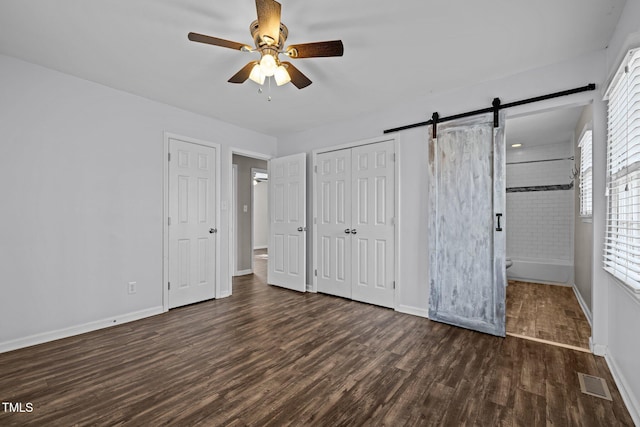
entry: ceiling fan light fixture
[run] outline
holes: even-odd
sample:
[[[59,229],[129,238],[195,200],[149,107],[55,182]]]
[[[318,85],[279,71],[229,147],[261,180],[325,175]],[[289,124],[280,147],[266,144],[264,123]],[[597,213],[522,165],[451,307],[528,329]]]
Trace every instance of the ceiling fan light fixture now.
[[[269,53],[264,53],[261,59],[260,64],[261,73],[268,77],[273,76],[277,68],[277,63],[275,58]]]
[[[276,82],[277,86],[281,86],[291,81],[291,78],[285,66],[281,65],[276,68],[274,75],[274,78]]]
[[[261,67],[257,62],[252,69],[250,75],[249,74],[249,79],[260,85],[263,85],[266,77],[261,71]]]

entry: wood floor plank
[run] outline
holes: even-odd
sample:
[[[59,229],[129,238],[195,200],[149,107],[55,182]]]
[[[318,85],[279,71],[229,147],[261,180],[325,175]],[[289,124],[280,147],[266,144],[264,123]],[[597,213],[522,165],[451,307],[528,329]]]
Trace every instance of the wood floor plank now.
[[[146,319],[0,355],[0,401],[33,403],[33,413],[0,412],[0,426],[224,425],[229,426],[310,426],[493,425],[633,425],[604,360],[590,354],[510,337],[503,339],[458,328],[374,306],[320,294],[302,294],[267,285],[264,260],[257,259],[255,274],[235,279],[232,297],[183,307]],[[600,376],[606,379],[614,399],[610,402],[580,393],[577,372]],[[519,313],[530,311],[531,307],[519,303]],[[576,313],[568,309],[563,313],[572,318]]]
[[[507,318],[506,327],[507,333],[583,348],[588,350],[591,333],[591,328],[580,307],[572,288],[564,286],[549,285],[516,281],[510,281],[507,290]]]

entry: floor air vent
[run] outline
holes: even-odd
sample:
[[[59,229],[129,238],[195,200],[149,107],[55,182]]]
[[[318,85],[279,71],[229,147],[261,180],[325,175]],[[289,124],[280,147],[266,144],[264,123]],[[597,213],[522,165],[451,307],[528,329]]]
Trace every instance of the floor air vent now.
[[[606,399],[612,401],[611,395],[607,386],[606,381],[602,378],[581,373],[578,373],[579,380],[582,393],[601,398]]]

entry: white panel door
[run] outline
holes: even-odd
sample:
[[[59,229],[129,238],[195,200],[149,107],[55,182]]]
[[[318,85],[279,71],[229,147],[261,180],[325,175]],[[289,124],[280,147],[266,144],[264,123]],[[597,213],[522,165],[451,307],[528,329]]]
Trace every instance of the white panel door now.
[[[269,165],[269,213],[270,219],[269,242],[268,283],[275,285],[302,292],[306,292],[306,163],[306,152],[294,155],[270,160]]]
[[[394,233],[395,188],[394,141],[388,141],[318,154],[316,158],[316,213],[317,291],[386,307],[394,307],[395,248]]]
[[[352,243],[351,272],[352,282],[352,299],[386,307],[394,307],[394,255],[395,251],[394,244],[394,144],[392,140],[353,148],[351,169],[352,185],[352,219],[351,223]]]
[[[505,234],[504,230],[505,182],[505,147],[503,127],[494,128],[492,115],[443,124],[438,127],[438,138],[429,140],[429,169],[430,291],[429,314],[430,319],[499,336],[505,336]]]
[[[317,266],[317,291],[347,298],[352,297],[351,270],[351,244],[352,240],[351,229],[351,150],[347,149],[318,154],[316,158],[317,171],[316,188],[317,229],[316,227],[318,258],[319,262]]]
[[[169,309],[213,298],[215,297],[215,279],[216,257],[215,249],[216,227],[216,187],[215,182],[217,158],[215,148],[209,147],[172,138],[169,142],[170,161],[169,166],[169,277]]]

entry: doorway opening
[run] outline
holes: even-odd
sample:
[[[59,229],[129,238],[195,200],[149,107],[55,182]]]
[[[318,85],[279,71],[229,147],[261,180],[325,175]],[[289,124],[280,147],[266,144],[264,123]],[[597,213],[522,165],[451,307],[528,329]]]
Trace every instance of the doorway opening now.
[[[232,246],[231,253],[231,271],[233,277],[254,274],[254,257],[258,248],[261,256],[267,253],[269,227],[268,214],[268,163],[267,159],[254,157],[243,154],[232,153],[232,205],[230,210],[232,218],[231,237]]]
[[[544,342],[589,352],[591,296],[591,265],[592,229],[590,219],[580,217],[579,187],[580,155],[578,141],[584,129],[592,120],[591,104],[566,106],[525,115],[509,117],[506,121],[506,210],[507,264],[507,335]]]
[[[266,281],[266,268],[258,268],[258,265],[266,266],[269,258],[268,251],[269,227],[268,202],[268,179],[269,177],[267,169],[251,168],[252,184],[252,220],[251,224],[252,228],[252,272],[262,278],[261,273]]]

